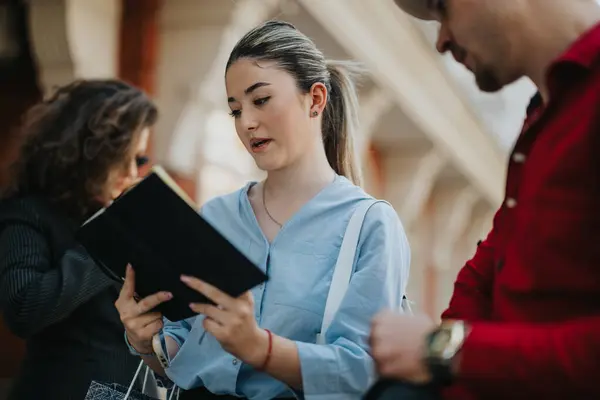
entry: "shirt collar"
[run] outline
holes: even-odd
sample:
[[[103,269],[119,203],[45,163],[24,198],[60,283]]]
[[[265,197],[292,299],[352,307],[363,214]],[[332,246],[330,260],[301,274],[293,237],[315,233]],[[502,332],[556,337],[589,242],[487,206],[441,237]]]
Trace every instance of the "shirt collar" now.
[[[548,70],[547,78],[549,85],[549,89],[553,97],[558,94],[563,87],[571,83],[573,78],[580,77],[582,72],[591,70],[600,60],[600,22],[582,35],[571,44],[568,49],[552,62]],[[532,97],[527,109],[527,115],[530,116],[538,109],[543,106],[543,100],[539,91]]]
[[[553,65],[569,63],[570,64],[575,64],[587,69],[592,68],[600,58],[600,22],[582,35],[560,56],[553,62]]]
[[[549,89],[552,97],[558,96],[565,86],[569,87],[582,78],[597,65],[600,60],[600,22],[583,34],[570,45],[568,49],[552,62],[547,73],[547,80]]]

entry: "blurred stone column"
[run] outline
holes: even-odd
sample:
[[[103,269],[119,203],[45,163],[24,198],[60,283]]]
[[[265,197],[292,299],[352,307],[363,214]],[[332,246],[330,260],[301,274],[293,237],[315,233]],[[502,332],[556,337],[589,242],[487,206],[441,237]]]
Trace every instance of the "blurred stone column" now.
[[[433,197],[434,206],[434,230],[433,261],[437,276],[436,288],[435,313],[440,314],[447,306],[453,292],[454,283],[457,271],[460,267],[455,265],[456,259],[455,255],[460,253],[461,241],[471,222],[474,208],[480,197],[473,187],[461,182],[442,184],[437,189]]]
[[[46,93],[57,86],[66,84],[77,78],[107,78],[117,76],[118,66],[118,53],[121,4],[120,0],[29,0],[31,44],[37,58],[40,85]]]
[[[159,21],[161,8],[165,0],[121,0],[121,8],[119,30],[118,61],[118,77],[123,80],[140,88],[151,96],[155,95],[156,81],[156,71],[159,49]],[[153,163],[155,134],[153,132],[149,141],[148,151],[151,161],[141,173],[145,174]]]
[[[419,310],[434,317],[432,302],[435,295],[435,273],[433,269],[434,227],[429,202],[431,194],[446,163],[445,158],[434,149],[429,149],[416,149],[406,152],[395,150],[387,154],[384,160],[385,182],[385,190],[384,195],[397,211],[408,236],[412,257],[409,285],[409,294]]]

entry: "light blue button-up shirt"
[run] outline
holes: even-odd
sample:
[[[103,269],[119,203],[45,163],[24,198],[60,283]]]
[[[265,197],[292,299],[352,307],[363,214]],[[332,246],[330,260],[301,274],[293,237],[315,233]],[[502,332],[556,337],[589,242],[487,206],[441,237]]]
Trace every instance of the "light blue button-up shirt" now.
[[[315,344],[321,325],[328,291],[344,233],[352,213],[360,201],[371,197],[343,177],[339,176],[299,210],[282,228],[272,243],[268,242],[258,224],[247,196],[250,183],[237,192],[214,199],[203,205],[202,216],[269,276],[269,281],[251,290],[255,301],[255,316],[260,326],[296,342],[300,359],[303,387],[302,392],[293,391],[285,384],[243,363],[223,350],[214,337],[203,330],[201,316],[174,323],[166,321],[163,332],[176,340],[181,348],[166,371],[169,378],[183,390],[203,386],[215,394],[228,394],[260,400],[282,397],[295,397],[323,400],[359,399],[373,381],[374,375],[373,361],[369,354],[368,341],[371,318],[379,311],[386,308],[398,309],[408,281],[410,250],[404,231],[395,211],[386,203],[376,203],[367,213],[360,236],[352,278],[344,299],[326,334],[324,345]]]

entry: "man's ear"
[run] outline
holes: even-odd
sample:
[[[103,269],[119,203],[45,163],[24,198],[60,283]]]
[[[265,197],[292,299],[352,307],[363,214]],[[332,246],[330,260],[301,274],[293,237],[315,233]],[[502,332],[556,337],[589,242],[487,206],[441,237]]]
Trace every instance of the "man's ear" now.
[[[308,93],[310,97],[310,117],[316,117],[322,114],[325,107],[327,103],[328,95],[327,87],[321,82],[317,82],[312,85]]]

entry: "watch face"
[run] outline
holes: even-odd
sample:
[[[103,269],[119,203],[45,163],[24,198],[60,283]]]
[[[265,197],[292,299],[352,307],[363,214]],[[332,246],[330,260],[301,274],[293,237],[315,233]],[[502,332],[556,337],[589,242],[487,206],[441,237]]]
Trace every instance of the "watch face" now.
[[[428,356],[440,361],[445,360],[450,360],[460,349],[465,338],[466,332],[464,323],[457,321],[448,322],[443,322],[441,326],[429,336],[428,345]]]
[[[442,353],[446,349],[447,345],[451,338],[451,332],[447,330],[441,330],[434,336],[430,346],[431,353],[438,355],[438,354]]]

